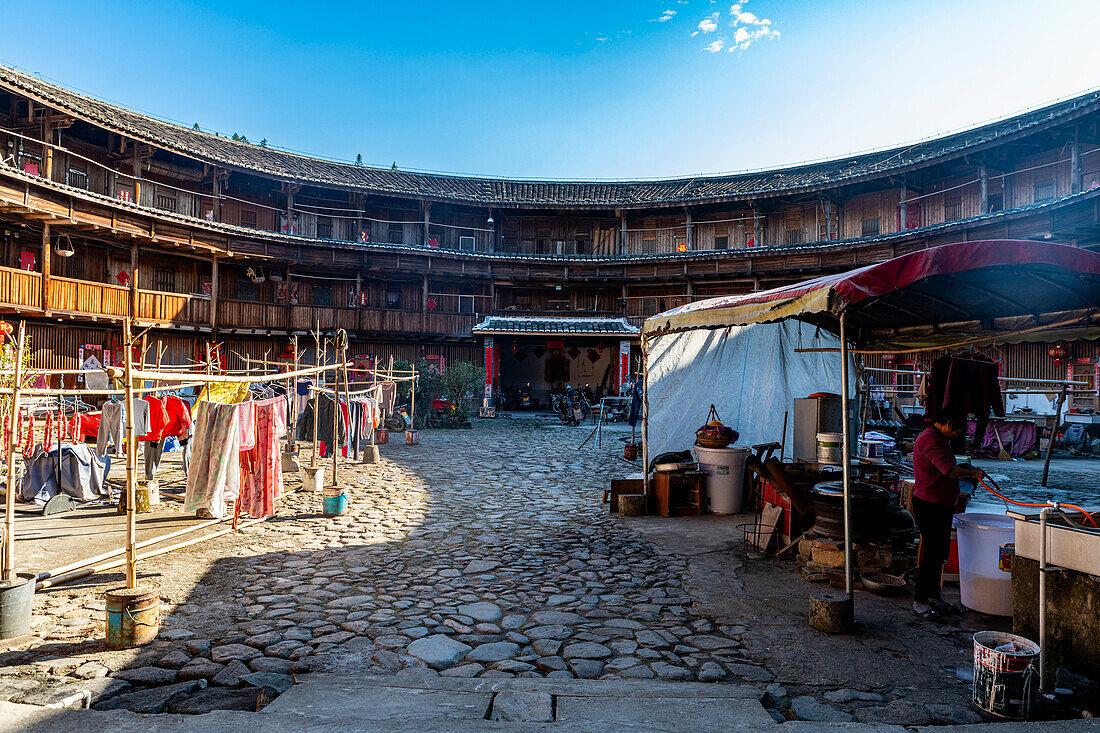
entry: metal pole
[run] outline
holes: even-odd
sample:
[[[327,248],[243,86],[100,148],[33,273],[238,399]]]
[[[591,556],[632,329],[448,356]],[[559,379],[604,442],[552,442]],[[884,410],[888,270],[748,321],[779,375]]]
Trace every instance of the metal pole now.
[[[1046,603],[1047,547],[1047,523],[1052,507],[1043,507],[1040,512],[1040,533],[1038,593],[1039,635],[1039,665],[1040,693],[1047,692],[1046,657]]]
[[[1043,487],[1047,487],[1048,476],[1050,463],[1055,442],[1055,438],[1060,421],[1061,410],[1067,393],[1067,385],[1063,384],[1059,394],[1057,403],[1054,423],[1052,428],[1044,461],[1041,483]]]
[[[127,537],[126,570],[127,588],[136,588],[136,496],[134,476],[136,468],[136,445],[134,440],[133,377],[131,322],[127,317],[124,321],[125,415],[126,463]]]
[[[850,458],[851,454],[849,416],[849,378],[848,345],[846,329],[846,317],[843,311],[839,318],[839,336],[841,344],[842,374],[841,396],[842,404],[842,465],[843,487],[844,532],[845,592],[852,599],[853,587],[853,573],[851,523],[851,483]]]
[[[25,337],[25,322],[20,321],[16,346],[15,380],[13,386],[10,416],[10,433],[8,443],[6,493],[5,500],[5,523],[2,580],[15,584],[15,497],[16,491],[15,470],[17,442],[17,428]],[[30,440],[33,444],[33,435]]]

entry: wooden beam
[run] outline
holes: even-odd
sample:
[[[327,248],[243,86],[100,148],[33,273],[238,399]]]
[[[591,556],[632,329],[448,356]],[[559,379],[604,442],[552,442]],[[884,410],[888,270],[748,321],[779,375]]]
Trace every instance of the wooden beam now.
[[[138,310],[138,279],[139,259],[137,243],[135,242],[131,244],[130,259],[130,290],[129,294],[130,314],[130,318],[136,318]]]
[[[211,333],[215,331],[217,324],[218,287],[219,277],[218,257],[216,255],[212,257],[212,266],[211,289],[209,321]]]
[[[41,290],[41,302],[46,315],[49,315],[51,308],[50,286],[51,282],[51,240],[50,223],[43,224],[42,243],[42,267]]]

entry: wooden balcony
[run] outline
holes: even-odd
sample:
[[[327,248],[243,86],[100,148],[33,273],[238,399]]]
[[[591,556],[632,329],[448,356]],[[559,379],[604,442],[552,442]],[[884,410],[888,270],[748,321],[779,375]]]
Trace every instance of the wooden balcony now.
[[[351,334],[402,335],[469,336],[478,315],[398,310],[299,305],[237,300],[219,300],[217,304],[217,329],[266,332],[309,331],[318,326],[325,332],[343,328]],[[210,330],[210,296],[143,290],[136,291],[136,315],[131,313],[132,291],[127,287],[54,276],[48,280],[50,312],[78,319],[118,321],[133,314],[138,325],[177,326],[199,330]],[[40,273],[0,267],[0,310],[45,315],[42,302],[42,277]]]

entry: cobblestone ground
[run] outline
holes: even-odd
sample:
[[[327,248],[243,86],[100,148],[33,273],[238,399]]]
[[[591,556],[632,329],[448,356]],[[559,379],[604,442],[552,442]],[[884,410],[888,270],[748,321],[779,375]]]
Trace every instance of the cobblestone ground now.
[[[315,518],[277,524],[273,531],[284,535],[287,552],[258,555],[238,576],[232,600],[222,604],[190,602],[178,609],[171,628],[209,637],[208,629],[218,628],[220,639],[243,636],[244,648],[223,649],[220,657],[266,655],[265,669],[290,668],[303,663],[313,670],[393,673],[405,667],[431,667],[445,676],[627,678],[718,681],[730,675],[725,663],[740,663],[739,627],[720,627],[692,612],[692,600],[680,586],[687,562],[661,553],[610,518],[600,496],[610,477],[625,466],[607,451],[575,451],[586,432],[539,420],[501,420],[491,427],[481,422],[476,430],[425,433],[420,447],[384,447],[387,459],[381,466],[355,469],[348,481],[352,494],[348,515],[334,519]],[[300,493],[288,504],[305,514]]]
[[[750,660],[742,653],[742,626],[720,625],[698,614],[682,584],[688,561],[662,552],[611,517],[600,497],[610,477],[631,469],[618,458],[622,443],[605,440],[603,449],[576,450],[589,431],[535,418],[478,421],[474,430],[424,431],[420,446],[383,445],[381,464],[342,464],[340,479],[351,490],[347,516],[323,518],[318,496],[295,490],[299,479],[290,479],[276,520],[145,562],[140,570],[144,580],[162,585],[164,618],[158,641],[137,651],[113,652],[103,648],[103,590],[118,584],[118,576],[100,577],[83,586],[62,586],[37,597],[34,631],[43,642],[0,656],[8,675],[50,673],[71,678],[103,678],[93,696],[101,707],[164,710],[170,697],[202,683],[233,686],[252,673],[254,682],[279,687],[283,675],[315,670],[391,675],[415,667],[422,673],[462,677],[620,678],[741,682]],[[165,476],[168,487],[181,477]]]

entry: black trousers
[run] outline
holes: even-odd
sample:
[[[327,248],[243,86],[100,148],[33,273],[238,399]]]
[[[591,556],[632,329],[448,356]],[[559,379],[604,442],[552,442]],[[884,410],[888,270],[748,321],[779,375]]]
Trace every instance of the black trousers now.
[[[950,541],[955,505],[929,502],[913,496],[913,515],[921,537],[921,549],[915,584],[915,602],[923,603],[940,598],[942,570],[950,550]]]

